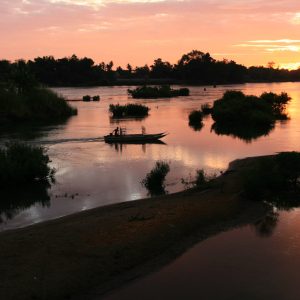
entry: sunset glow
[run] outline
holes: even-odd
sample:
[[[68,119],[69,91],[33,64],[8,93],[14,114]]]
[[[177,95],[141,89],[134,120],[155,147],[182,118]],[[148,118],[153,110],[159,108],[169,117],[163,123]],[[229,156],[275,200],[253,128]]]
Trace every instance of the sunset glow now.
[[[298,0],[275,0],[271,1],[255,0],[122,0],[17,0],[11,1],[5,0],[0,2],[0,33],[3,41],[0,45],[0,59],[14,60],[20,58],[31,59],[38,56],[52,55],[56,57],[69,56],[74,53],[81,57],[86,56],[93,58],[96,62],[113,60],[116,65],[125,66],[128,62],[134,65],[151,64],[155,58],[160,57],[175,64],[181,55],[195,49],[210,53],[215,59],[227,58],[246,65],[265,65],[272,60],[276,66],[292,69],[300,67],[300,5]]]

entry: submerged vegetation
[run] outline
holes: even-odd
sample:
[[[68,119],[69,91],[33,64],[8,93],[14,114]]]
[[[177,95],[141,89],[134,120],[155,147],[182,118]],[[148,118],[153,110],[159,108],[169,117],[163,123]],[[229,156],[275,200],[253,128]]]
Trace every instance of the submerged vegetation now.
[[[123,105],[115,104],[117,105],[111,104],[110,103],[109,110],[112,114],[114,118],[133,117],[143,117],[147,116],[150,109],[147,106],[139,104],[129,104]]]
[[[100,101],[100,96],[98,95],[91,97],[90,95],[86,95],[82,97],[82,101],[86,102],[95,101]]]
[[[279,207],[289,206],[292,202],[293,206],[300,206],[299,196],[300,188],[300,152],[283,152],[276,155],[262,158],[257,160],[255,164],[244,172],[243,176],[244,196],[254,200],[266,200],[274,204]]]
[[[212,110],[212,117],[215,122],[211,128],[218,134],[224,134],[236,136],[247,141],[269,133],[273,128],[276,120],[285,120],[289,118],[285,112],[286,106],[291,98],[285,93],[278,94],[270,93],[264,93],[259,97],[250,95],[250,97],[239,91],[227,91],[221,99],[215,101]]]
[[[200,130],[203,126],[202,119],[203,121],[203,115],[202,111],[200,111],[194,110],[196,111],[192,111],[189,115],[189,126],[193,128],[196,131]]]
[[[166,176],[169,172],[170,168],[168,163],[163,161],[157,161],[155,166],[146,176],[141,182],[144,187],[146,187],[149,192],[149,194],[153,196],[157,195],[164,194],[166,193],[164,184]]]
[[[170,85],[165,85],[161,86],[155,87],[146,86],[138,87],[134,90],[128,89],[128,93],[134,98],[140,99],[141,98],[146,99],[167,98],[182,96],[189,96],[189,89],[185,88],[181,88],[177,90],[171,89]]]
[[[4,147],[0,149],[0,187],[5,187],[15,185],[26,184],[33,184],[39,182],[50,182],[53,178],[54,173],[54,169],[50,168],[48,164],[50,160],[43,147],[39,147],[27,145],[27,144],[13,142],[8,144]]]
[[[59,121],[76,114],[77,110],[73,108],[67,103],[63,97],[59,96],[52,91],[42,87],[37,83],[24,62],[19,62],[13,69],[12,71],[0,87],[0,125],[11,123],[26,122],[32,122],[47,123]]]

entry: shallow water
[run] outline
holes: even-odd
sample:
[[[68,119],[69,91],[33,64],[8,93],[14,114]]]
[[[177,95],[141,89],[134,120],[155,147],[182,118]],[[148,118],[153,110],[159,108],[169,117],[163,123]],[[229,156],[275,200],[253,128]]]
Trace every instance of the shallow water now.
[[[164,160],[170,163],[171,171],[167,177],[167,191],[171,193],[184,189],[180,179],[194,175],[197,169],[204,169],[208,173],[213,174],[225,169],[230,161],[248,156],[270,154],[281,151],[300,150],[300,83],[275,83],[273,84],[255,84],[220,86],[216,88],[190,87],[191,96],[171,99],[145,100],[132,100],[126,94],[127,87],[68,88],[58,88],[54,90],[70,99],[80,99],[84,94],[101,95],[101,101],[88,103],[82,102],[69,102],[78,108],[78,116],[72,117],[64,124],[40,128],[15,130],[0,134],[0,144],[9,139],[19,139],[45,146],[52,161],[52,166],[56,168],[56,183],[42,195],[35,195],[34,202],[31,194],[26,194],[27,202],[12,208],[0,207],[2,221],[0,228],[2,230],[24,226],[99,206],[147,197],[147,192],[140,182],[151,169],[157,160]],[[265,91],[288,92],[293,98],[288,108],[291,120],[277,123],[274,129],[268,135],[246,141],[233,136],[219,135],[211,131],[212,121],[209,117],[204,120],[205,125],[201,131],[194,131],[188,124],[188,113],[195,109],[199,109],[201,104],[214,101],[229,89],[241,90],[246,93],[258,95]],[[128,133],[141,132],[141,126],[145,126],[148,133],[167,131],[169,135],[163,139],[164,144],[131,145],[115,146],[103,143],[103,136],[112,131],[115,127],[120,125],[127,128]],[[129,119],[118,121],[111,119],[108,110],[109,104],[123,104],[129,102],[144,103],[151,108],[149,117],[137,120]],[[7,194],[6,201],[12,196]]]
[[[191,248],[173,262],[156,272],[134,282],[104,298],[105,300],[160,299],[187,299],[191,300],[198,299],[226,299],[230,300],[275,299],[295,300],[300,298],[299,280],[300,258],[300,210],[296,209],[291,212],[282,212],[274,217],[275,221],[266,226],[247,226],[229,231],[208,239]]]

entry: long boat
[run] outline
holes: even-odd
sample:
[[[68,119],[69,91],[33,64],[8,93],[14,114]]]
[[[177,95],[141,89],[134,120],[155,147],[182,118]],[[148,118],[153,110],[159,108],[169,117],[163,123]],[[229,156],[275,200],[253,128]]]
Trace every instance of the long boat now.
[[[104,136],[104,141],[107,143],[137,143],[154,142],[159,140],[167,135],[167,133],[163,132],[165,133],[149,134],[134,134],[114,135],[108,135]]]

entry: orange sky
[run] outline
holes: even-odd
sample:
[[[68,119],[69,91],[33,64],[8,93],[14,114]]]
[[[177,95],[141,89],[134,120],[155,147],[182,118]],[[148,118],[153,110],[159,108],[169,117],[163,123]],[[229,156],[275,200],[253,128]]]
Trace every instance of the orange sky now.
[[[115,64],[124,66],[128,62],[134,65],[151,64],[156,57],[175,63],[183,54],[195,49],[210,52],[212,56],[219,59],[227,58],[246,65],[266,65],[270,60],[283,67],[293,67],[300,66],[300,0],[294,0],[0,0],[0,59],[33,58],[37,56],[52,55],[56,57],[69,56],[74,53],[81,57],[86,56],[93,58],[96,62],[113,60]]]

